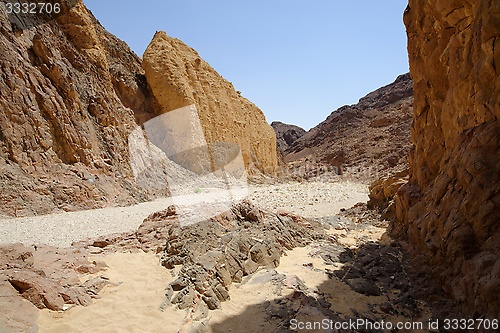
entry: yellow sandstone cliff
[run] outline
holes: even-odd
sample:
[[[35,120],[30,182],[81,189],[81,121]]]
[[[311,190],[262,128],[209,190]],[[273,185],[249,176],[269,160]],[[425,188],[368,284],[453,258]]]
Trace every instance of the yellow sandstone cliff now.
[[[173,107],[186,103],[195,103],[198,108],[207,141],[229,141],[240,145],[248,166],[251,161],[262,166],[276,166],[276,146],[274,133],[259,109],[236,93],[231,85],[199,58],[194,50],[161,34],[157,35],[147,52],[144,63],[148,76],[147,80],[140,58],[131,51],[127,45],[105,30],[80,1],[73,0],[74,6],[64,7],[60,16],[47,22],[38,22],[36,17],[26,18],[24,23],[27,28],[16,27],[7,14],[4,5],[0,7],[0,216],[20,216],[100,207],[110,205],[125,205],[150,199],[157,195],[169,195],[168,188],[142,188],[137,184],[131,165],[128,139],[131,133],[146,122]],[[173,81],[165,81],[155,70],[173,74]],[[170,99],[181,104],[167,104]],[[157,105],[156,95],[162,105]]]
[[[192,105],[196,107],[204,134],[207,143],[220,142],[227,142],[236,144],[240,147],[244,161],[251,173],[255,167],[259,171],[273,172],[278,165],[276,150],[276,137],[273,129],[267,122],[262,111],[236,91],[232,84],[219,75],[208,63],[201,59],[196,51],[177,39],[167,36],[165,32],[156,32],[154,37],[143,56],[143,65],[148,83],[161,108],[160,114],[168,112]]]

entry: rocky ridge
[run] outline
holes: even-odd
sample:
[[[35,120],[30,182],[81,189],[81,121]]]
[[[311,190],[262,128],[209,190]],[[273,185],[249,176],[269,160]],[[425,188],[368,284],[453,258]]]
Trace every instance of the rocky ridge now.
[[[324,121],[295,141],[284,153],[285,161],[290,163],[293,167],[305,170],[304,175],[308,178],[318,174],[317,166],[340,174],[345,173],[356,175],[362,179],[373,180],[384,174],[390,174],[401,170],[407,167],[407,156],[410,150],[410,132],[413,96],[413,83],[408,73],[398,77],[395,82],[379,89],[360,99],[358,104],[342,107],[334,112]]]
[[[61,16],[44,24],[28,24],[31,29],[19,30],[10,23],[4,5],[0,9],[0,134],[0,203],[0,216],[23,216],[101,207],[111,205],[126,205],[160,196],[170,195],[167,188],[152,188],[136,183],[130,155],[129,136],[149,120],[172,109],[165,108],[162,98],[157,99],[158,92],[154,74],[147,76],[141,59],[131,51],[127,45],[106,31],[79,0],[73,8],[63,7]],[[240,145],[248,168],[276,164],[275,135],[259,109],[242,97],[192,50],[180,42],[175,41],[176,52],[170,54],[166,70],[175,66],[197,68],[190,77],[196,83],[188,92],[206,97],[212,96],[209,109],[201,102],[197,104],[207,141],[229,141]],[[145,57],[144,67],[149,70],[154,59],[160,59],[151,46]],[[175,165],[163,157],[157,150],[155,161],[162,165],[166,164],[175,169]],[[180,72],[182,78],[172,83],[173,90],[184,87],[186,76]],[[149,147],[135,147],[137,151],[152,152]],[[229,119],[219,117],[227,114],[220,110],[225,110],[234,116]],[[165,90],[166,95],[178,96],[174,91]],[[164,169],[148,168],[164,174]]]
[[[102,287],[112,288],[116,281],[107,277],[104,264],[96,258],[106,261],[106,253],[143,251],[160,254],[159,263],[171,272],[172,278],[166,287],[157,291],[165,295],[159,307],[161,311],[184,311],[183,330],[204,332],[216,332],[255,325],[261,328],[269,326],[274,330],[289,330],[290,319],[325,318],[340,321],[363,318],[372,322],[401,320],[402,317],[417,320],[440,318],[459,313],[443,297],[430,280],[424,281],[404,249],[387,237],[377,240],[387,225],[376,212],[368,210],[362,203],[337,215],[309,220],[284,211],[274,213],[260,209],[248,201],[232,206],[230,211],[200,223],[183,228],[179,226],[177,213],[173,206],[150,215],[136,232],[111,235],[77,243],[68,249],[57,249],[43,246],[32,248],[16,245],[0,248],[5,255],[0,263],[0,289],[7,298],[6,306],[12,308],[22,303],[24,317],[12,314],[0,321],[0,327],[20,327],[21,332],[37,317],[33,306],[65,311],[75,305],[89,306],[91,298],[100,296]],[[256,304],[235,316],[226,316],[223,321],[212,321],[212,310],[223,308],[236,292],[234,288],[248,290],[262,290],[262,304]],[[22,296],[32,304],[20,302]],[[278,265],[285,260],[285,269]],[[65,315],[60,311],[58,318]]]
[[[71,210],[97,207],[108,204],[126,204],[146,198],[148,194],[135,187],[131,178],[132,173],[128,164],[127,135],[136,122],[133,108],[138,112],[145,107],[148,88],[139,80],[143,74],[139,58],[123,43],[105,31],[80,2],[57,19],[30,29],[14,32],[3,6],[0,10],[0,91],[0,153],[1,213],[14,216],[22,216],[59,210]]]
[[[199,55],[196,51],[177,39],[167,36],[165,32],[161,31],[156,33],[143,56],[143,66],[145,70],[148,83],[161,109],[161,113],[173,111],[194,105],[203,128],[204,138],[208,144],[219,142],[229,142],[235,144],[240,148],[244,162],[250,172],[257,170],[269,172],[273,172],[278,164],[276,152],[276,138],[273,130],[267,123],[262,111],[236,91],[231,83],[224,79],[206,62]],[[186,144],[192,144],[189,139]]]

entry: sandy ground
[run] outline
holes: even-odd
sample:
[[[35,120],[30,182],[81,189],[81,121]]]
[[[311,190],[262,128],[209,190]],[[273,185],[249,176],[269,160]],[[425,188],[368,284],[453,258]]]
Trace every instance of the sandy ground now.
[[[92,260],[104,260],[109,267],[104,275],[116,286],[109,286],[101,293],[101,299],[96,300],[90,307],[75,307],[65,312],[58,312],[46,310],[41,311],[38,320],[39,333],[94,332],[110,333],[115,332],[167,332],[169,327],[180,327],[185,314],[173,309],[163,312],[159,309],[163,299],[162,291],[173,278],[169,271],[158,264],[158,259],[155,255],[139,252],[135,253],[115,253],[104,256],[93,256]]]
[[[104,261],[109,267],[104,274],[114,285],[108,286],[91,306],[83,307],[74,307],[64,312],[58,312],[46,310],[40,311],[38,319],[38,332],[195,332],[189,324],[196,314],[168,307],[160,309],[165,288],[173,277],[172,272],[159,265],[159,256],[150,253],[138,252],[134,253],[119,253],[91,256],[95,260]],[[230,288],[231,300],[222,303],[222,309],[211,311],[208,318],[199,324],[213,332],[265,332],[272,329],[272,324],[250,318],[265,318],[264,308],[258,305],[292,294],[298,279],[304,281],[311,293],[328,280],[323,260],[318,256],[313,256],[317,249],[311,245],[304,248],[297,248],[288,252],[277,269],[262,269]],[[61,246],[69,246],[71,242],[85,238],[132,230],[138,227],[150,213],[163,209],[172,202],[168,199],[122,208],[109,208],[97,210],[0,221],[0,242],[20,242],[31,244],[38,242]],[[259,205],[270,210],[284,209],[308,217],[334,216],[341,208],[347,208],[358,202],[367,200],[367,185],[352,183],[313,183],[291,183],[272,185],[254,185],[250,187],[249,198]],[[330,294],[341,311],[348,304],[362,312],[368,305],[367,297],[356,293],[343,283],[331,287]],[[362,234],[348,234],[343,230],[331,230],[332,235],[339,238],[348,247],[358,243],[360,238],[368,237],[375,240],[381,236],[383,229],[375,228]],[[282,279],[287,287],[279,289],[276,283],[277,278]],[[246,319],[238,320],[237,325],[227,318],[240,318],[244,312]]]
[[[63,313],[46,310],[39,312],[38,325],[40,333],[87,332],[154,332],[162,333],[187,332],[196,332],[190,323],[196,315],[186,310],[177,310],[170,306],[161,311],[162,292],[167,284],[172,281],[172,273],[158,265],[158,257],[152,254],[140,253],[119,253],[93,257],[104,261],[110,266],[105,275],[117,286],[110,286],[102,293],[101,298],[88,307],[75,307]],[[303,281],[310,294],[317,294],[322,287],[321,293],[325,295],[333,305],[331,310],[341,313],[351,313],[352,309],[361,314],[369,311],[371,304],[383,303],[386,299],[382,296],[366,296],[355,292],[344,283],[330,279],[325,271],[336,267],[327,266],[320,257],[313,255],[319,250],[313,245],[288,251],[283,256],[279,267],[275,269],[262,269],[244,279],[241,283],[233,284],[230,289],[231,299],[222,303],[221,309],[210,312],[209,317],[199,325],[213,333],[224,332],[235,332],[256,333],[273,331],[275,327],[273,323],[254,319],[267,317],[266,310],[262,304],[285,298],[292,298],[298,280]],[[360,234],[353,233],[341,239],[347,245],[359,243]],[[306,308],[303,320],[322,320],[326,317],[319,313],[307,312]],[[379,239],[383,232],[382,228],[375,228],[371,230],[372,239]],[[276,278],[283,279],[283,284],[276,284]],[[333,230],[332,234],[343,234]],[[236,322],[230,318],[239,318]]]
[[[293,182],[281,184],[269,185],[255,185],[250,188],[250,193],[249,198],[260,206],[272,211],[281,209],[289,211],[305,217],[313,218],[316,217],[332,216],[338,213],[341,208],[349,208],[359,202],[368,202],[368,186],[364,184],[346,181],[333,183],[321,182]]]

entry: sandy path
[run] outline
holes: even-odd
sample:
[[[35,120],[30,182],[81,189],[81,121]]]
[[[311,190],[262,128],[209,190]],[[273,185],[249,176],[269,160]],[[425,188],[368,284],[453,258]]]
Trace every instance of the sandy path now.
[[[94,256],[93,259],[105,261],[109,267],[105,273],[106,277],[118,286],[108,286],[101,294],[101,299],[96,300],[90,307],[75,307],[64,313],[46,310],[41,311],[38,320],[38,333],[93,332],[97,333],[130,332],[160,332],[165,333],[176,332],[181,325],[185,315],[185,311],[179,311],[169,307],[165,312],[160,311],[160,306],[163,300],[163,291],[165,287],[173,278],[169,271],[158,264],[158,260],[155,255],[140,252],[136,253],[116,253],[103,256]]]
[[[0,244],[5,243],[13,243],[20,242],[26,245],[39,244],[44,244],[61,247],[69,247],[72,242],[88,238],[92,238],[113,233],[126,232],[136,230],[147,216],[152,213],[166,208],[171,203],[171,199],[161,199],[156,201],[144,203],[128,207],[114,207],[99,209],[21,218],[0,220]]]
[[[0,220],[0,244],[21,242],[26,245],[43,244],[61,247],[69,247],[73,242],[88,238],[94,238],[115,233],[134,231],[140,226],[144,219],[152,213],[165,209],[174,202],[170,197],[128,207],[113,207],[100,209],[21,218],[6,219]],[[351,182],[325,183],[318,182],[302,183],[298,182],[272,185],[250,185],[248,198],[260,206],[270,210],[284,209],[308,217],[334,216],[341,208],[347,208],[359,202],[366,202],[368,198],[366,185]],[[209,201],[213,199],[209,193],[200,193],[191,195],[197,200]],[[186,196],[185,202],[194,199]],[[178,203],[183,200],[176,199]]]
[[[329,183],[321,182],[293,182],[281,184],[267,185],[256,185],[251,187],[249,198],[258,205],[272,211],[282,209],[310,218],[336,215],[341,208],[349,208],[359,202],[364,202],[368,201],[368,185],[346,181],[344,182]]]

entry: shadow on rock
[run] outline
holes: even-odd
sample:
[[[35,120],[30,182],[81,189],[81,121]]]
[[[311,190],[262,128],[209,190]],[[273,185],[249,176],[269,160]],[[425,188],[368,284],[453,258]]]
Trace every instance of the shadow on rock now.
[[[446,332],[443,327],[432,331],[428,326],[429,320],[461,317],[460,312],[438,287],[433,285],[432,279],[423,266],[411,267],[416,263],[413,258],[409,258],[399,244],[395,242],[387,245],[377,242],[368,242],[355,249],[344,248],[340,253],[331,254],[327,257],[337,257],[339,262],[326,269],[327,279],[315,288],[299,282],[288,295],[285,288],[278,298],[250,306],[240,315],[228,318],[221,322],[209,325],[211,332],[318,332],[411,332],[425,331]],[[422,328],[415,326],[416,330],[397,330],[397,322],[422,323]],[[323,258],[326,253],[320,253]]]

